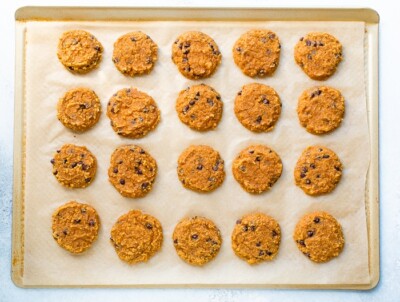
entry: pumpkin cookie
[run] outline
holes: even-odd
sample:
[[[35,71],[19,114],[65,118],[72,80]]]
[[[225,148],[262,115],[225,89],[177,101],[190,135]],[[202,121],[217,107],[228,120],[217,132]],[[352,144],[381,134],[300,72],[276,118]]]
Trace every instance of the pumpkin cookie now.
[[[180,120],[194,130],[205,131],[216,128],[222,116],[223,105],[220,94],[211,87],[202,83],[201,85],[195,85],[181,91],[176,102],[176,110]]]
[[[184,33],[178,37],[172,46],[172,59],[175,64],[182,75],[189,79],[200,79],[209,77],[213,74],[220,63],[222,56],[217,45],[213,39],[204,33],[196,31],[190,31]]]
[[[132,198],[136,198],[145,196],[151,190],[157,174],[157,163],[153,157],[141,147],[134,145],[126,145],[117,148],[112,154],[108,171],[109,180],[121,195]]]
[[[325,86],[318,87],[315,87],[305,90],[299,98],[298,103],[297,111],[300,123],[309,132],[313,134],[324,134],[332,131],[339,127],[343,119],[345,108],[344,99],[340,91],[334,88]]]
[[[318,263],[326,262],[339,255],[343,250],[345,242],[341,226],[335,218],[326,212],[321,212],[317,211],[306,215],[298,222],[294,231],[293,238],[296,243],[299,250],[311,260]]]
[[[97,238],[100,225],[99,217],[95,209],[89,205],[80,203],[73,201],[71,201],[56,209],[52,216],[52,227],[53,237],[60,246],[70,252],[76,254],[86,251],[93,243]]]
[[[307,195],[319,195],[331,192],[340,181],[342,173],[342,164],[336,154],[331,150],[322,146],[310,146],[304,150],[297,162],[294,172],[295,182]]]
[[[189,189],[200,192],[209,192],[214,190],[220,186],[224,180],[225,176],[224,166],[224,162],[219,153],[211,147],[203,145],[189,146],[180,156],[178,160],[178,166],[177,170],[179,179],[184,186]]]
[[[76,73],[86,73],[97,67],[100,62],[102,57],[103,47],[101,43],[90,33],[82,30],[71,30],[63,33],[59,41],[57,55],[61,63],[70,71]]]
[[[267,146],[261,145],[253,145],[242,150],[233,162],[232,166],[232,170],[234,177],[244,190],[250,193],[259,194],[270,189],[280,177],[282,172],[283,166],[280,158],[278,154]]]
[[[237,256],[250,264],[254,264],[271,260],[278,254],[281,237],[281,231],[278,222],[273,218],[261,213],[247,214],[237,221],[231,236],[232,244],[232,248]]]
[[[134,88],[128,88],[120,90],[112,96],[108,104],[107,111],[107,116],[110,118],[112,127],[117,134],[125,137],[134,138],[140,138],[145,136],[149,132],[156,128],[160,120],[160,112],[154,99],[149,95]]]
[[[112,228],[111,233],[110,240],[114,247],[117,254],[120,259],[130,264],[135,264],[141,262],[147,262],[154,254],[160,250],[163,242],[163,233],[161,224],[156,218],[148,214],[145,214],[138,210],[132,210],[127,213],[119,217],[117,221]]]
[[[263,77],[272,75],[278,67],[280,56],[280,51],[281,47],[279,39],[275,33],[269,30],[262,30],[259,29],[255,30],[251,30],[243,34],[236,42],[233,48],[233,57],[236,64],[242,71],[245,75],[252,77]]]
[[[64,144],[55,154],[51,162],[53,166],[53,175],[57,178],[58,182],[67,187],[74,188],[82,188],[86,187],[94,180],[97,168],[97,162],[95,156],[84,146],[78,146],[71,144]]]
[[[251,83],[243,86],[241,91],[237,95],[235,100],[234,109],[235,115],[242,125],[251,131],[256,132],[267,132],[273,129],[280,115],[282,107],[279,96],[273,88],[259,83]]]
[[[325,80],[335,73],[337,66],[342,60],[342,45],[335,37],[327,33],[316,32],[312,32],[301,38],[295,47],[294,56],[296,62],[311,79],[318,80]]]
[[[122,73],[131,77],[143,74],[148,73],[152,70],[157,59],[158,48],[155,42],[147,35],[139,31],[128,33],[120,37],[114,44],[113,59],[112,59],[117,69]]]
[[[86,88],[77,88],[67,91],[65,94],[59,101],[57,107],[57,118],[64,126],[74,131],[83,132],[94,126],[99,120],[101,112],[101,106],[99,98],[93,90]]]
[[[180,258],[186,262],[193,265],[202,266],[215,258],[221,248],[222,240],[220,232],[216,225],[211,220],[201,217],[194,217],[181,220],[176,226],[172,236],[175,249]]]

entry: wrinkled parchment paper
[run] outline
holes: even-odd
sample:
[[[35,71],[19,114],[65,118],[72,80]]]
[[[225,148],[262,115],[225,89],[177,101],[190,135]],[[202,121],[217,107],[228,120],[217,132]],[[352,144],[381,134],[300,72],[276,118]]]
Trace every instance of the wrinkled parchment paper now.
[[[369,158],[369,145],[364,76],[364,24],[354,22],[109,22],[29,22],[27,26],[26,57],[26,160],[24,284],[29,285],[188,285],[305,284],[360,284],[369,282],[367,232],[365,209],[365,184]],[[272,77],[256,80],[275,88],[281,97],[283,111],[275,129],[271,133],[256,134],[245,129],[236,119],[233,112],[234,99],[241,86],[255,80],[243,75],[233,62],[231,49],[235,41],[243,32],[254,28],[267,28],[276,32],[282,43],[280,66]],[[163,225],[165,240],[161,251],[147,263],[131,266],[119,260],[109,240],[110,229],[118,217],[131,209],[140,209],[157,217]],[[118,137],[113,131],[105,114],[108,99],[119,89],[132,86],[146,92],[155,99],[162,113],[162,120],[157,129],[144,138],[136,140]],[[282,240],[279,253],[274,261],[251,266],[236,257],[231,249],[230,235],[236,220],[243,215],[255,211],[262,211],[276,218],[282,228]],[[110,155],[117,146],[130,143],[139,144],[149,151],[158,162],[159,172],[152,192],[142,199],[130,199],[122,197],[107,180]],[[295,225],[302,215],[315,210],[325,210],[334,215],[342,224],[346,243],[343,254],[326,264],[312,264],[297,248],[292,238]],[[76,200],[90,204],[98,210],[102,225],[97,242],[83,255],[72,255],[59,247],[53,239],[51,231],[51,215],[56,208],[69,200]],[[174,227],[181,218],[195,215],[205,216],[215,221],[222,233],[223,245],[217,258],[202,268],[191,266],[181,261],[175,252],[171,238]],[[298,97],[303,90],[318,84],[330,85],[341,90],[346,100],[345,118],[340,128],[331,134],[323,136],[310,135],[299,124],[296,111]],[[294,185],[293,172],[295,164],[303,149],[312,144],[321,144],[335,150],[345,166],[341,182],[331,194],[319,197],[310,197]],[[240,150],[253,143],[265,144],[276,150],[283,160],[283,174],[270,192],[257,196],[246,193],[233,178],[230,164]],[[171,45],[178,35],[186,30],[200,30],[214,38],[222,53],[222,63],[213,77],[202,81],[190,81],[181,76],[171,60]],[[179,155],[189,144],[207,144],[218,150],[226,163],[226,179],[222,186],[211,194],[199,194],[183,188],[176,175],[176,162]],[[298,39],[310,31],[326,31],[336,36],[343,45],[344,59],[335,75],[325,82],[310,80],[294,62],[293,49]],[[175,100],[180,90],[203,81],[221,93],[224,104],[223,118],[216,131],[200,133],[191,130],[180,122],[175,111]],[[126,77],[119,73],[111,61],[114,41],[121,35],[137,29],[149,34],[159,47],[159,59],[151,75],[132,78]],[[58,39],[62,32],[71,29],[84,29],[94,34],[105,47],[103,61],[98,69],[86,75],[74,75],[63,68],[56,56]],[[56,150],[65,143],[87,146],[98,158],[98,169],[95,181],[87,189],[68,189],[61,186],[52,174],[51,158]],[[56,103],[67,90],[79,86],[93,88],[101,100],[103,111],[100,121],[94,128],[83,134],[75,134],[66,129],[56,118]]]

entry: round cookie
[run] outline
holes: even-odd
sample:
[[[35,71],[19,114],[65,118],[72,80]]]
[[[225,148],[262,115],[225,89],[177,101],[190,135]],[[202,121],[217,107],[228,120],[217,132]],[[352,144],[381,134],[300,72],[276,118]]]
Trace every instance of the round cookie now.
[[[99,120],[101,112],[101,104],[99,98],[93,90],[86,88],[76,88],[68,91],[65,94],[59,101],[57,107],[57,118],[64,126],[74,131],[83,132],[94,126]]]
[[[182,34],[176,39],[172,46],[172,60],[175,64],[182,75],[189,79],[201,79],[209,77],[213,74],[220,63],[222,56],[217,45],[213,39],[204,33],[196,31],[190,31]]]
[[[121,73],[132,77],[146,73],[149,73],[153,68],[158,56],[157,54],[158,48],[155,42],[147,35],[139,31],[128,33],[118,38],[118,39],[114,44],[113,59],[112,59],[116,67]]]
[[[204,84],[190,86],[186,89],[181,91],[176,102],[176,110],[181,121],[192,129],[200,131],[207,131],[216,128],[222,116],[223,105],[220,94],[211,87]]]
[[[76,73],[86,73],[92,70],[98,66],[102,58],[103,46],[93,35],[86,31],[80,30],[73,30],[64,32],[59,40],[57,55],[61,63],[70,71]]]
[[[234,45],[233,50],[233,57],[236,64],[242,71],[246,75],[252,77],[263,77],[272,75],[278,67],[279,63],[281,46],[279,40],[279,39],[275,33],[269,30],[255,29],[257,30],[251,30],[241,35]]]
[[[234,111],[237,118],[242,125],[251,131],[256,132],[267,132],[272,130],[280,116],[282,106],[280,101],[280,97],[273,88],[259,83],[252,83],[243,86],[241,91],[236,96],[234,107]]]
[[[318,263],[326,262],[339,255],[343,250],[345,242],[341,226],[335,218],[326,212],[317,211],[306,215],[299,221],[294,230],[293,238],[296,243],[299,250],[311,260]]]
[[[298,101],[297,111],[299,120],[302,126],[306,128],[307,131],[313,134],[324,134],[332,131],[339,127],[343,119],[345,108],[344,98],[340,92],[340,91],[334,88],[326,86],[321,86],[319,87],[315,87],[305,90],[301,95]]]
[[[153,157],[141,147],[134,145],[126,145],[117,148],[112,154],[108,171],[109,180],[121,195],[132,198],[144,197],[151,190],[157,174],[157,163]]]
[[[190,264],[198,266],[202,266],[215,258],[219,252],[222,242],[220,231],[212,221],[206,218],[196,216],[192,218],[186,218],[180,221],[175,227],[172,238],[177,253],[181,259]]]
[[[276,220],[262,213],[247,214],[237,221],[231,236],[232,248],[237,256],[250,264],[256,264],[265,261],[270,261],[276,256],[279,250],[281,235],[280,226]]]
[[[192,145],[183,151],[178,160],[178,164],[177,171],[179,179],[185,188],[200,192],[209,192],[214,190],[220,186],[224,180],[225,176],[224,166],[224,162],[219,153],[211,147],[203,145]]]
[[[156,128],[160,120],[160,112],[154,99],[149,95],[134,88],[129,88],[120,90],[112,96],[108,104],[107,111],[107,115],[111,121],[111,126],[118,135],[131,138],[140,138],[145,136],[149,132]]]
[[[244,190],[250,193],[257,194],[270,190],[270,189],[280,177],[282,172],[283,166],[279,155],[269,147],[262,145],[253,145],[242,150],[233,162],[232,166],[232,170],[234,177]]]
[[[331,150],[322,146],[310,146],[304,150],[297,162],[294,172],[295,182],[306,194],[315,196],[331,192],[340,181],[342,173],[342,164],[336,154]]]
[[[296,62],[311,79],[318,80],[325,80],[335,73],[338,65],[342,60],[342,45],[335,37],[327,33],[316,32],[312,32],[303,37],[301,37],[295,47],[294,56]]]
[[[161,224],[156,218],[148,214],[145,214],[138,210],[132,210],[127,213],[119,217],[117,221],[112,228],[111,233],[110,240],[114,247],[117,254],[120,259],[130,264],[135,264],[141,262],[147,262],[154,254],[160,250],[163,242],[163,233]]]
[[[97,239],[100,226],[100,222],[99,217],[95,209],[89,205],[76,202],[77,201],[71,201],[56,209],[52,216],[52,232],[53,237],[60,246],[71,253],[77,254],[85,251],[90,248],[94,241]]]
[[[67,187],[74,188],[82,188],[86,187],[94,180],[97,168],[97,162],[95,156],[84,146],[79,146],[71,144],[65,144],[56,152],[51,162],[53,166],[52,171],[58,182]]]

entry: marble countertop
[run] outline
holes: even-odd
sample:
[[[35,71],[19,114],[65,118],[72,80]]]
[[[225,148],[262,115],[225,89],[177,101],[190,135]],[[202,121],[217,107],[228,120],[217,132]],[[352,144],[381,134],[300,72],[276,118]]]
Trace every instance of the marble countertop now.
[[[400,140],[398,139],[400,131],[400,90],[396,88],[399,76],[397,74],[400,69],[400,40],[398,36],[400,3],[392,0],[328,0],[323,2],[314,0],[295,1],[243,0],[216,1],[206,0],[148,0],[144,3],[140,1],[117,0],[112,2],[80,0],[58,1],[56,5],[78,6],[160,6],[167,4],[171,6],[210,6],[269,7],[369,7],[375,9],[381,16],[380,27],[380,160],[381,278],[377,287],[369,291],[333,290],[284,290],[240,289],[22,289],[15,286],[11,279],[11,241],[13,138],[14,80],[14,11],[21,6],[46,5],[55,5],[54,1],[44,0],[42,1],[8,1],[3,3],[0,12],[0,22],[2,45],[0,52],[2,60],[0,76],[0,252],[0,302],[17,301],[100,301],[116,301],[133,298],[137,301],[250,301],[254,302],[263,301],[358,301],[400,301],[400,292],[398,288],[400,281],[400,196]],[[355,147],[354,152],[363,152]]]

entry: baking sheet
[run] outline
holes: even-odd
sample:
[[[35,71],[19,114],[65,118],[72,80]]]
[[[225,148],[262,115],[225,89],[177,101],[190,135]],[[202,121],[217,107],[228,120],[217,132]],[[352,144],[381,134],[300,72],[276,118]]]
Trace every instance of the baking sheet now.
[[[26,97],[26,151],[25,225],[24,285],[52,285],[211,284],[364,284],[370,281],[368,266],[368,243],[365,210],[365,180],[369,159],[369,149],[364,76],[364,23],[360,22],[222,22],[126,22],[122,23],[58,22],[27,22]],[[231,47],[240,34],[253,27],[265,27],[275,31],[281,40],[282,50],[280,66],[273,77],[257,81],[273,86],[281,96],[283,107],[282,114],[275,131],[265,134],[253,134],[240,125],[233,114],[233,99],[241,86],[254,81],[240,73],[232,61]],[[343,44],[345,59],[334,76],[324,83],[340,89],[346,98],[346,115],[342,126],[330,135],[319,137],[309,134],[298,124],[296,110],[297,98],[304,89],[321,83],[309,79],[293,62],[293,48],[298,38],[312,30],[326,31],[335,35]],[[120,88],[133,86],[152,95],[162,111],[162,122],[154,133],[140,140],[122,139],[113,132],[104,113],[97,127],[84,134],[74,134],[68,131],[56,120],[55,109],[58,98],[68,89],[83,85],[94,89],[101,99],[104,110],[110,96]],[[194,132],[180,123],[174,109],[176,96],[180,90],[194,83],[183,78],[170,60],[170,48],[177,35],[186,30],[201,30],[212,36],[220,47],[223,57],[221,66],[212,78],[202,81],[212,86],[221,93],[224,104],[224,115],[217,130],[206,134]],[[117,218],[131,208],[142,209],[159,218],[164,228],[165,241],[162,251],[145,264],[130,266],[119,260],[108,240],[110,228]],[[107,181],[107,171],[110,154],[118,146],[127,143],[137,143],[148,149],[157,160],[160,169],[153,192],[143,199],[135,200],[123,198]],[[230,246],[230,234],[237,218],[251,211],[263,211],[275,217],[281,225],[283,237],[279,254],[275,261],[251,267],[234,256]],[[51,212],[70,198],[91,203],[100,213],[103,228],[95,245],[85,255],[73,256],[58,247],[51,237]],[[343,224],[346,246],[340,257],[326,264],[312,264],[298,251],[291,237],[296,222],[305,213],[317,209],[330,211]],[[182,216],[202,215],[214,220],[221,230],[224,241],[220,254],[215,260],[203,268],[191,267],[181,261],[175,252],[170,238],[175,225]],[[337,152],[345,167],[342,181],[332,194],[316,198],[307,196],[293,184],[293,167],[302,150],[310,144],[323,144]],[[232,160],[240,150],[251,143],[266,143],[280,153],[284,166],[283,175],[270,192],[257,196],[246,194],[234,180],[230,170]],[[176,175],[176,160],[182,150],[191,144],[208,144],[219,150],[226,163],[227,178],[221,188],[210,194],[200,194],[182,189]],[[159,61],[151,75],[131,79],[119,74],[111,62],[112,44],[120,35],[133,30],[143,30],[160,46]],[[66,142],[86,145],[97,157],[99,165],[97,179],[85,190],[63,189],[51,174],[50,159],[57,148]],[[87,75],[76,76],[63,69],[55,55],[59,35],[65,30],[76,28],[90,30],[105,46],[104,59],[99,69]]]

